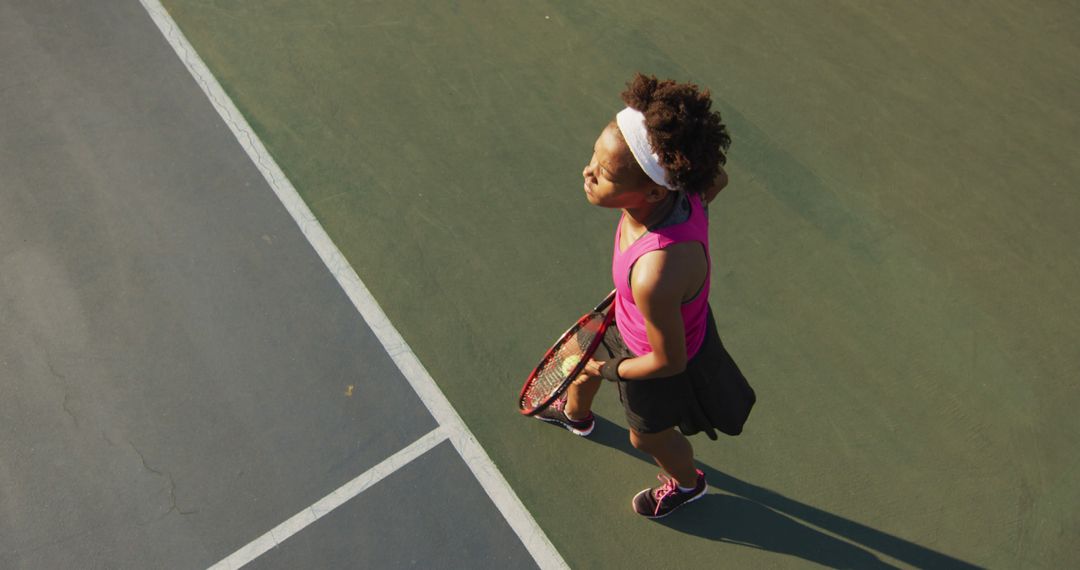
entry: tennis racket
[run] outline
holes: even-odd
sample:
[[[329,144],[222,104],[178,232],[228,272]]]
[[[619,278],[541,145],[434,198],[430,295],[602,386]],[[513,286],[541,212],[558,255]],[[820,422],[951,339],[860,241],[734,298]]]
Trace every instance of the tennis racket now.
[[[606,330],[614,316],[614,310],[608,310],[616,294],[614,290],[591,311],[583,316],[554,343],[528,377],[522,389],[519,399],[519,411],[525,415],[534,415],[555,401],[584,368],[599,346]]]

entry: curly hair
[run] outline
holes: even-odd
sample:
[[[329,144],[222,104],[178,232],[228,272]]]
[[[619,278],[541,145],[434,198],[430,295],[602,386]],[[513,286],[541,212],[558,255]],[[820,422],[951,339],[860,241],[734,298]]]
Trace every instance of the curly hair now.
[[[690,83],[678,83],[672,80],[659,81],[654,77],[637,73],[620,96],[626,105],[643,113],[650,142],[667,174],[669,180],[676,188],[696,193],[703,193],[711,187],[721,165],[726,164],[726,153],[732,142],[719,112],[711,111],[710,90],[700,91],[697,85]]]

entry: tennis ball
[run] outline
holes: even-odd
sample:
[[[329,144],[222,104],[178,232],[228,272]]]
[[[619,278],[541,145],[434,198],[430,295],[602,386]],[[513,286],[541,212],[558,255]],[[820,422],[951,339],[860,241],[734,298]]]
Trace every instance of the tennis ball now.
[[[566,376],[570,374],[578,364],[581,360],[581,355],[572,355],[564,359],[560,365],[563,375]]]

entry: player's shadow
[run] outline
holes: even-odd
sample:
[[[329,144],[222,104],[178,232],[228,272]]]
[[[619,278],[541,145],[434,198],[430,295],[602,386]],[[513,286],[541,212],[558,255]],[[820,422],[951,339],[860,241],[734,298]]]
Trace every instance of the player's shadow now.
[[[693,505],[657,522],[678,531],[717,541],[733,543],[799,557],[828,567],[865,569],[894,568],[879,558],[868,548],[918,568],[972,569],[979,567],[789,498],[767,489],[736,478],[699,461],[698,465],[706,474],[710,487],[724,493],[711,493],[701,498]],[[629,441],[628,430],[596,415],[597,425],[589,439],[651,463],[651,458],[633,448]],[[817,527],[844,539],[840,540],[808,525]]]

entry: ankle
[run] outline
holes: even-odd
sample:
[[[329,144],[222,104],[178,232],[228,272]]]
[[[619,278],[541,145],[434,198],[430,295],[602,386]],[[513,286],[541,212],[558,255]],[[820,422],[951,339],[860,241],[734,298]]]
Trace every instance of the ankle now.
[[[697,488],[700,478],[696,470],[692,478],[684,478],[675,477],[675,482],[682,491],[686,492]]]
[[[563,409],[563,411],[567,418],[573,421],[584,421],[589,419],[592,415],[590,410],[586,410],[583,412],[579,410],[572,410],[567,407]]]

